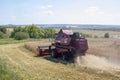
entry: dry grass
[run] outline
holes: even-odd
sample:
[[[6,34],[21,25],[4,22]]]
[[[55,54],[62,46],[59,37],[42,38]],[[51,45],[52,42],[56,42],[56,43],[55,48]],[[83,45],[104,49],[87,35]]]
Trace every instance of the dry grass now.
[[[13,30],[13,28],[7,28],[8,33],[9,32],[12,32]]]
[[[88,53],[91,54],[98,55],[99,56],[103,56],[109,59],[116,60],[120,60],[120,40],[118,39],[89,39],[88,41],[89,45],[89,48]]]

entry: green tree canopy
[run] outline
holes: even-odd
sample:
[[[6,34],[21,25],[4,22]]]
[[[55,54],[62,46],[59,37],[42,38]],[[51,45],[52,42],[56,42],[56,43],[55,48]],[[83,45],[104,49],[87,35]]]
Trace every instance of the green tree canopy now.
[[[40,38],[39,34],[40,30],[41,29],[33,24],[25,27],[24,26],[24,30],[22,31],[28,32],[28,33],[31,39],[32,38]]]
[[[4,33],[5,35],[7,31],[7,29],[5,27],[0,26],[0,31]]]
[[[12,37],[14,37],[16,32],[23,32],[23,28],[21,27],[14,27],[13,32],[12,32],[10,37],[14,38]]]
[[[53,36],[55,33],[56,32],[55,29],[51,28],[45,28],[44,31],[44,35],[45,33],[44,37],[47,38],[53,38]]]
[[[17,40],[21,40],[29,38],[29,34],[25,32],[16,32],[15,36],[13,37]]]
[[[40,28],[33,24],[31,25],[30,25],[23,27],[15,27],[11,35],[12,38],[13,36],[13,39],[17,31],[18,32],[25,32],[29,34],[30,38],[53,38],[53,36],[55,33],[55,29],[51,28]]]

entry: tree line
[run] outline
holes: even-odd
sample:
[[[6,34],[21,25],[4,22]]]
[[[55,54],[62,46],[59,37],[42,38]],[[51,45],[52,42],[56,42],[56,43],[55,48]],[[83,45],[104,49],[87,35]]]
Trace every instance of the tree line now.
[[[7,36],[7,35],[6,32],[7,34],[7,29],[4,27],[0,26],[0,39],[8,37]]]
[[[19,40],[29,38],[53,38],[54,34],[55,34],[56,30],[52,28],[40,28],[33,24],[32,25],[28,25],[23,27],[14,27],[13,30],[10,35],[10,38],[14,38]],[[4,27],[0,27],[0,32],[3,32],[1,33],[6,34],[7,32],[6,28]]]

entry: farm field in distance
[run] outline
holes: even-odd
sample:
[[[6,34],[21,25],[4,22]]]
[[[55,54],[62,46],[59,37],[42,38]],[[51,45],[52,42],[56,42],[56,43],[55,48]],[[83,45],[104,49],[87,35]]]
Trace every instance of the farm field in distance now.
[[[34,48],[38,45],[48,45],[52,42],[48,42],[50,41],[46,39],[36,40],[30,41],[30,40],[19,43],[19,41],[13,44],[12,45],[9,41],[11,40],[8,40],[9,43],[4,45],[5,44],[0,45],[0,59],[4,60],[7,64],[7,67],[12,71],[22,78],[22,80],[119,80],[120,78],[120,67],[118,67],[120,63],[118,62],[120,58],[119,59],[120,55],[119,53],[120,48],[119,39],[115,38],[106,38],[108,39],[102,38],[87,38],[88,40],[89,45],[89,49],[87,52],[87,54],[85,58],[84,56],[82,61],[83,61],[83,63],[81,63],[81,59],[76,59],[76,63],[75,64],[67,62],[62,61],[57,59],[54,59],[49,56],[41,57],[36,57],[36,55],[33,50],[33,52],[32,52],[25,48],[24,45],[26,44],[29,46],[35,46]],[[111,58],[115,59],[115,64],[117,64],[117,66],[111,66],[111,62],[110,65],[110,67],[108,62]],[[89,32],[93,35],[96,34],[99,36],[99,32],[98,30],[98,34],[96,30],[96,33],[85,30],[82,32]],[[114,32],[118,35],[119,35],[119,32]],[[100,67],[97,67],[101,65],[104,65]],[[12,40],[13,42],[15,41],[13,40]],[[37,44],[34,43],[38,42],[37,43]],[[6,40],[1,40],[4,41]],[[113,45],[114,43],[114,47]],[[36,50],[35,48],[34,50]],[[108,61],[106,61],[107,59]],[[114,63],[112,64],[114,65]],[[117,55],[114,55],[115,54]],[[84,61],[83,60],[86,60]],[[104,67],[106,68],[103,68]]]
[[[110,34],[110,38],[119,38],[120,40],[120,31],[116,31],[112,30],[114,31],[110,30],[112,31],[106,30],[107,31],[97,30],[93,30],[95,29],[89,30],[90,29],[87,30],[81,29],[79,30],[72,30],[75,32],[79,32],[83,34],[87,34],[91,37],[98,38],[103,38],[105,33],[109,33]]]

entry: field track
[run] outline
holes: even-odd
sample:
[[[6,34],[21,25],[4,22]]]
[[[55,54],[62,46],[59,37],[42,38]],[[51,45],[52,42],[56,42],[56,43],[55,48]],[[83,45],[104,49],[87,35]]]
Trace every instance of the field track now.
[[[120,77],[116,76],[112,74],[107,73],[94,70],[87,68],[82,67],[78,68],[74,67],[76,66],[72,64],[66,64],[68,65],[63,64],[60,62],[55,62],[42,57],[35,57],[35,55],[31,52],[27,50],[22,46],[25,44],[9,44],[5,45],[0,45],[0,58],[5,60],[8,65],[9,68],[23,78],[23,80],[120,80]]]

